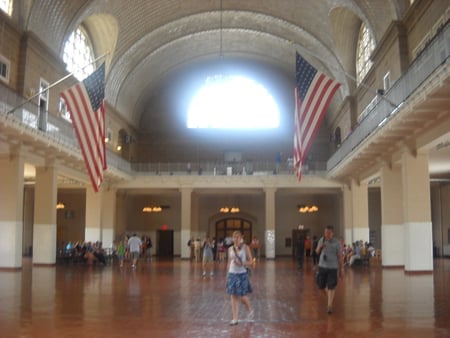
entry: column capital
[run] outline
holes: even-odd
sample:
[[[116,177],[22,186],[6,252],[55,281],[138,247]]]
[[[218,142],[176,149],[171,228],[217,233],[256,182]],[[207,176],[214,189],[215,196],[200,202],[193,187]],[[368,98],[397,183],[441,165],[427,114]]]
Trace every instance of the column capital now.
[[[278,189],[279,188],[273,187],[264,187],[263,190],[264,192],[269,193],[275,193]]]
[[[183,187],[179,188],[179,191],[182,193],[192,193],[192,192],[194,189],[190,187]]]

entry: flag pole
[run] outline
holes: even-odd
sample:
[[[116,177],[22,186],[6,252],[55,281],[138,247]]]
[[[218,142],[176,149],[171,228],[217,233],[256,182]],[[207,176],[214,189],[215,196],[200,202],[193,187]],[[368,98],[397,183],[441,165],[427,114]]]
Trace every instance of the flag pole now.
[[[377,89],[376,91],[376,95],[380,97],[380,98],[388,103],[394,108],[399,108],[397,107],[401,104],[396,104],[392,101],[386,97],[384,96],[384,92],[382,95]],[[357,79],[351,75],[346,72],[344,72],[344,75],[352,80],[356,83],[357,83]],[[359,84],[360,85],[366,89],[371,90],[373,89],[361,81]]]
[[[37,93],[33,95],[29,98],[13,108],[7,112],[7,115],[13,114],[17,109],[32,101],[35,98],[39,96],[47,91],[57,85],[74,75],[75,72],[72,72],[67,75],[53,83]],[[101,59],[107,56],[110,52],[108,50],[107,52],[100,56],[95,59],[82,67],[81,69],[83,69],[87,67]]]
[[[384,94],[380,94],[377,89],[376,94],[376,95],[380,97],[383,100],[387,102],[394,108],[398,108],[400,104],[396,104],[392,101],[386,97],[385,98]],[[350,79],[356,83],[358,83],[356,78],[353,76],[344,71],[345,72],[343,72],[346,77]],[[367,85],[363,82],[362,82],[358,84],[360,85],[366,89],[371,90],[373,89]],[[316,58],[318,57],[314,54],[305,49],[306,54],[307,54]],[[331,67],[335,70],[336,72],[336,68],[335,67]]]

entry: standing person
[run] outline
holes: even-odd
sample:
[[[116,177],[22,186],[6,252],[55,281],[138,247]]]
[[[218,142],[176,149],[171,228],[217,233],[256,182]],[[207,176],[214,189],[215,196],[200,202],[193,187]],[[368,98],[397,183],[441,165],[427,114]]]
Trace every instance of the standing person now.
[[[214,244],[213,243],[209,237],[207,237],[205,241],[203,243],[203,255],[202,259],[203,271],[203,277],[206,277],[207,271],[208,269],[210,274],[211,278],[214,274],[213,269],[213,259],[214,255],[213,252],[213,248]]]
[[[252,249],[253,259],[254,261],[258,260],[259,262],[259,256],[260,244],[258,238],[255,236],[254,236],[250,245],[251,249]]]
[[[152,241],[150,236],[148,236],[146,237],[145,248],[145,253],[146,261],[151,261],[152,259],[152,255],[151,251],[153,244],[152,246]]]
[[[117,249],[117,255],[119,260],[120,266],[120,267],[124,267],[123,266],[125,255],[125,247],[124,240],[120,240]]]
[[[141,239],[135,234],[133,234],[128,241],[128,246],[129,248],[132,261],[132,269],[136,268],[137,260],[139,257],[141,251],[142,243]]]
[[[316,265],[318,263],[318,259],[319,257],[316,251],[318,245],[318,241],[317,236],[313,236],[312,247],[313,264]]]
[[[317,281],[318,287],[326,292],[327,296],[327,313],[330,314],[333,312],[333,302],[335,294],[335,289],[338,283],[338,268],[340,271],[339,276],[342,277],[343,271],[343,259],[340,241],[334,237],[334,229],[332,225],[327,225],[324,231],[324,236],[319,240],[316,252],[320,255],[319,258]]]
[[[301,270],[303,269],[303,265],[305,249],[305,242],[302,236],[298,236],[296,243],[296,249],[297,263],[297,267],[300,271]]]
[[[200,262],[201,256],[200,258],[201,252],[201,242],[199,238],[196,238],[194,242],[194,252],[195,262]]]
[[[252,264],[252,257],[250,248],[243,242],[241,231],[235,231],[233,234],[233,245],[228,248],[228,257],[227,272],[228,270],[226,289],[231,298],[232,318],[230,325],[238,325],[239,301],[245,305],[248,312],[247,321],[253,321],[254,317],[254,313],[250,304],[250,301],[247,295],[252,292],[252,291],[247,270]]]
[[[312,244],[312,243],[311,239],[309,235],[307,235],[305,240],[304,241],[304,249],[306,253],[306,256],[309,257],[311,256]]]
[[[225,245],[223,239],[219,239],[217,246],[218,246],[218,262],[221,263],[223,261],[225,261]]]

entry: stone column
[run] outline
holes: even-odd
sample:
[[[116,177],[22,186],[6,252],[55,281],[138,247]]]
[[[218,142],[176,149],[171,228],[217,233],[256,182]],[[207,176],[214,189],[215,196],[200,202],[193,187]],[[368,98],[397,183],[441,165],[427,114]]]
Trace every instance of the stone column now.
[[[102,212],[102,191],[95,192],[91,186],[89,186],[86,191],[86,204],[85,227],[85,242],[93,242],[100,241],[102,237],[101,227],[102,223],[102,218],[101,220]]]
[[[181,259],[190,259],[190,251],[191,253],[190,247],[187,246],[187,243],[190,238],[191,234],[191,198],[192,188],[181,188],[181,237]]]
[[[343,213],[342,218],[344,241],[347,244],[354,242],[353,233],[352,209],[352,196],[351,191],[349,185],[345,184],[342,189],[342,207]]]
[[[21,156],[17,155],[0,159],[0,176],[4,178],[0,185],[0,267],[11,268],[18,268],[22,267],[22,244],[23,222],[23,195],[24,173],[24,162]]]
[[[116,189],[106,189],[101,191],[102,197],[101,220],[101,240],[104,248],[112,248],[113,243],[115,236],[114,227],[115,223],[116,211]]]
[[[428,162],[428,154],[419,153],[414,156],[410,151],[405,151],[402,155],[402,173],[403,195],[403,209],[404,235],[403,239],[405,244],[405,271],[433,271],[432,243],[432,232],[429,179]]]
[[[363,240],[364,242],[369,241],[369,230],[368,207],[368,187],[366,183],[362,182],[357,182],[352,179],[351,186],[352,212],[352,220],[353,232],[352,234],[353,242]]]
[[[381,228],[382,234],[382,266],[404,266],[404,246],[403,207],[402,184],[401,167],[396,167],[390,168],[384,165],[381,170],[381,202],[382,224]]]
[[[56,264],[57,237],[56,214],[57,192],[57,172],[53,165],[49,165],[44,167],[36,167],[36,174],[34,212],[33,241],[33,264]]]
[[[265,188],[265,219],[266,223],[265,240],[265,253],[266,259],[275,259],[275,196],[276,188]]]

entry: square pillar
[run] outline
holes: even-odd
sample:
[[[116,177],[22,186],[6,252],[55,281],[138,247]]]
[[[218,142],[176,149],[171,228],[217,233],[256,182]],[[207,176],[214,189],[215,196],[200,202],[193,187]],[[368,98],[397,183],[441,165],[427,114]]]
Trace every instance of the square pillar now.
[[[390,168],[384,165],[381,170],[381,203],[382,223],[381,227],[382,233],[382,266],[403,266],[405,262],[404,257],[404,237],[403,214],[403,194],[401,168],[397,167]]]
[[[23,222],[23,196],[24,174],[24,163],[22,157],[18,156],[14,156],[0,159],[0,176],[8,179],[3,179],[0,185],[0,242],[0,267],[11,268],[18,268],[22,267],[22,244]]]
[[[418,153],[414,155],[409,151],[405,151],[402,156],[403,209],[405,249],[405,271],[433,271],[432,237],[431,209],[430,194],[430,189],[428,163],[428,154]]]
[[[56,264],[57,235],[56,216],[57,190],[57,170],[52,166],[36,167],[35,198],[33,236],[33,264]]]

